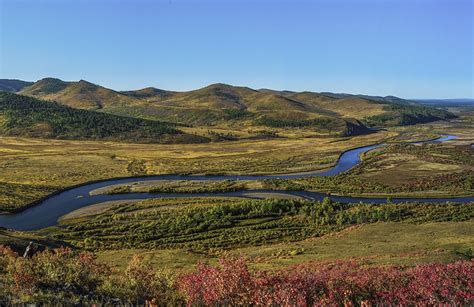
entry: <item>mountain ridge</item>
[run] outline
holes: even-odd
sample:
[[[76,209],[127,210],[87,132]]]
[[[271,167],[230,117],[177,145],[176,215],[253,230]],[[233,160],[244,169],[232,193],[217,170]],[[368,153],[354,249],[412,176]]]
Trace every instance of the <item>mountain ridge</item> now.
[[[217,83],[195,90],[178,92],[149,87],[137,90],[117,91],[84,80],[76,81],[64,81],[54,78],[45,78],[20,89],[17,93],[50,101],[55,101],[74,108],[93,110],[124,116],[165,121],[195,126],[235,125],[239,127],[249,126],[290,127],[305,127],[318,130],[322,126],[320,122],[337,122],[334,133],[343,133],[340,122],[344,120],[347,126],[356,122],[373,128],[449,119],[455,117],[450,112],[427,106],[424,107],[416,102],[393,96],[371,96],[367,95],[308,91],[298,92],[285,90],[281,91],[269,89],[253,89],[248,87]],[[332,127],[328,127],[325,131],[330,132]]]

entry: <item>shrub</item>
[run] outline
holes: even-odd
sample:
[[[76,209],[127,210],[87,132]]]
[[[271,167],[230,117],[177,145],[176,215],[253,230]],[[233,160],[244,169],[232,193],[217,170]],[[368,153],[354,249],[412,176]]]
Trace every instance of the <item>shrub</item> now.
[[[353,305],[469,305],[474,303],[474,261],[461,261],[449,264],[434,263],[408,267],[387,266],[383,267],[370,267],[356,262],[312,263],[299,265],[276,271],[250,271],[244,258],[222,258],[217,267],[199,263],[195,272],[183,274],[176,278],[173,273],[155,270],[144,262],[142,257],[134,256],[124,272],[115,272],[96,261],[93,254],[73,251],[67,248],[39,252],[31,258],[20,257],[9,248],[0,246],[0,305],[22,304],[26,302],[56,304],[114,304],[183,305],[185,301],[189,305],[278,305],[289,306],[326,305],[330,306]]]
[[[474,261],[461,261],[450,264],[424,264],[412,268],[394,267],[367,267],[355,262],[338,262],[330,264],[305,264],[274,272],[250,272],[243,259],[220,260],[220,267],[198,264],[197,272],[184,275],[178,280],[178,288],[185,296],[189,305],[276,305],[291,306],[324,305],[335,306],[359,304],[370,305],[432,305],[441,304],[468,305],[474,303]]]
[[[111,270],[107,265],[97,262],[94,254],[74,251],[68,248],[40,251],[30,258],[23,258],[9,248],[0,245],[0,306],[30,302],[38,303],[77,304],[89,304],[93,303],[108,304],[158,304],[171,303],[182,306],[183,301],[174,287],[174,274],[166,271],[158,271],[143,262],[143,258],[137,255],[133,257],[125,271],[121,272]]]

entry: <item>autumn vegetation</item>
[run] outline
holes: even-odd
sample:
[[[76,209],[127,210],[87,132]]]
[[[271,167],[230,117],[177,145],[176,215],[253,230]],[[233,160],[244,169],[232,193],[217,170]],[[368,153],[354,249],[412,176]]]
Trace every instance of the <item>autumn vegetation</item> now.
[[[194,271],[179,273],[155,270],[147,265],[139,255],[134,256],[124,271],[118,271],[98,262],[92,253],[75,251],[68,248],[41,251],[30,257],[22,257],[7,247],[0,245],[0,304],[39,303],[60,304],[146,304],[150,305],[173,304],[193,306],[250,305],[272,306],[361,305],[369,306],[382,304],[399,305],[423,304],[430,305],[445,304],[468,305],[474,302],[474,262],[470,260],[459,261],[451,264],[432,263],[410,267],[399,267],[393,266],[375,267],[355,262],[309,263],[274,271],[257,271],[249,269],[245,258],[222,258],[219,265],[215,266],[199,263]]]
[[[470,261],[462,261],[450,264],[432,264],[420,265],[412,268],[390,267],[367,267],[355,262],[340,262],[325,264],[310,263],[292,267],[274,272],[250,272],[244,259],[221,259],[219,267],[199,264],[196,273],[187,274],[178,279],[177,286],[184,294],[189,305],[237,305],[288,306],[349,306],[360,305],[365,306],[388,305],[427,305],[448,304],[463,305],[472,303],[474,299],[474,263]]]
[[[214,193],[247,190],[245,197],[267,198],[262,190],[305,190],[340,195],[361,195],[387,198],[384,204],[334,202],[327,198],[318,202],[279,191],[289,199],[250,199],[223,197],[164,198],[99,202],[62,216],[57,225],[36,231],[16,231],[0,228],[0,305],[149,305],[228,306],[241,305],[294,306],[474,305],[474,281],[473,242],[474,202],[425,203],[417,202],[391,203],[390,196],[473,196],[472,114],[420,105],[400,98],[327,93],[276,91],[218,84],[187,92],[177,92],[151,88],[120,92],[85,81],[68,82],[50,77],[33,83],[9,80],[0,84],[0,103],[0,212],[21,210],[49,194],[86,182],[116,177],[175,174],[270,174],[297,173],[326,169],[333,166],[343,151],[370,144],[389,144],[365,153],[360,164],[348,171],[335,176],[292,179],[246,180],[172,180],[111,186],[96,190],[91,194],[154,193],[158,198],[160,193]],[[431,139],[447,133],[459,136],[458,140],[441,144],[410,145],[401,143]],[[31,241],[37,248],[23,257],[23,251]]]

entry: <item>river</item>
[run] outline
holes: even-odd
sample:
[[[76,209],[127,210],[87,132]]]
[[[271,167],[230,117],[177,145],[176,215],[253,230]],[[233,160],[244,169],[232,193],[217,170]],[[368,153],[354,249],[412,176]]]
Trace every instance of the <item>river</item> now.
[[[211,181],[222,180],[256,180],[280,178],[280,179],[301,178],[313,176],[332,176],[347,171],[361,162],[360,155],[365,152],[386,145],[384,144],[375,144],[349,150],[341,154],[335,166],[327,170],[292,174],[270,175],[217,175],[213,176],[181,175],[163,175],[110,179],[92,183],[88,183],[58,193],[44,199],[40,202],[18,213],[12,214],[0,215],[0,226],[17,230],[34,230],[57,225],[59,217],[83,207],[107,201],[134,199],[163,198],[174,197],[198,197],[207,196],[248,197],[248,192],[257,193],[281,193],[294,195],[313,200],[321,200],[327,196],[334,201],[347,202],[386,203],[387,198],[371,198],[328,195],[324,193],[301,191],[256,190],[221,193],[196,193],[192,194],[178,193],[164,193],[160,194],[142,193],[92,195],[88,194],[93,190],[111,185],[154,180],[207,180]],[[393,203],[410,201],[425,202],[470,202],[474,201],[474,196],[466,197],[444,198],[391,198]],[[424,142],[415,142],[413,144],[445,142],[455,139],[454,135],[446,135],[435,140]]]

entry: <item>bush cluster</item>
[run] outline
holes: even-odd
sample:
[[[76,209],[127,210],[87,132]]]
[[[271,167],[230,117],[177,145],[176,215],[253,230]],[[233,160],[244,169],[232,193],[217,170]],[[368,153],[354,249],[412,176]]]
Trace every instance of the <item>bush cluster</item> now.
[[[29,302],[29,303],[64,304],[72,305],[97,303],[104,304],[142,304],[148,301],[149,303],[182,302],[174,288],[173,282],[174,278],[171,272],[155,270],[143,262],[142,256],[136,255],[132,258],[125,271],[116,271],[97,261],[95,255],[91,253],[74,251],[68,248],[62,248],[38,252],[30,258],[21,257],[7,246],[0,246],[0,305],[10,305]]]
[[[184,275],[178,279],[177,286],[184,295],[189,305],[219,306],[224,305],[299,306],[350,306],[359,305],[364,306],[409,305],[469,305],[474,303],[474,261],[461,261],[450,264],[424,264],[412,268],[392,267],[367,267],[355,262],[340,262],[328,264],[305,264],[274,272],[251,272],[244,259],[221,259],[219,267],[199,264],[197,272]]]
[[[176,199],[161,199],[112,208],[108,211],[79,223],[72,223],[68,226],[59,230],[53,236],[59,240],[64,240],[78,247],[91,249],[150,248],[187,248],[205,252],[211,248],[224,249],[243,246],[267,244],[273,242],[296,241],[341,230],[355,224],[393,221],[398,222],[402,221],[420,223],[426,222],[467,220],[474,217],[474,203],[421,204],[417,203],[389,204],[351,204],[335,203],[327,199],[323,201],[277,200],[224,200],[217,198],[192,200]]]
[[[168,305],[213,306],[251,305],[274,306],[344,306],[362,305],[366,306],[389,305],[467,305],[474,303],[474,261],[461,261],[449,264],[426,264],[413,267],[371,267],[355,262],[317,263],[304,264],[270,272],[249,270],[246,260],[242,258],[222,258],[218,267],[199,263],[195,272],[180,274],[169,271],[158,271],[143,262],[143,258],[137,255],[133,257],[124,271],[116,271],[97,261],[93,253],[77,252],[67,248],[39,252],[30,258],[22,258],[7,247],[0,245],[0,306],[26,303],[79,305],[83,304],[120,305],[145,305],[149,306]]]

